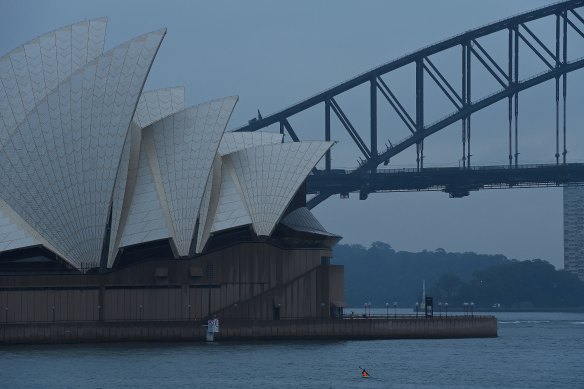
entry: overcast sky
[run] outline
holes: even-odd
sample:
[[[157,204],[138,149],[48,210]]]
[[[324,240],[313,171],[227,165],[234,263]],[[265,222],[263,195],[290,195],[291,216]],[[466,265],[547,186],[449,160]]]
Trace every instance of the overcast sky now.
[[[167,26],[168,31],[148,78],[146,89],[185,85],[188,103],[193,104],[228,95],[239,95],[240,99],[228,128],[232,129],[244,124],[260,110],[264,115],[281,109],[376,66],[463,31],[547,4],[540,0],[360,1],[124,1],[118,0],[24,1],[0,0],[0,53],[4,53],[43,33],[81,19],[105,16],[109,18],[106,49],[146,32]],[[359,201],[357,194],[346,200],[332,198],[315,208],[316,215],[329,230],[344,236],[343,242],[368,244],[376,240],[386,241],[399,250],[433,250],[440,247],[450,251],[471,251],[502,254],[519,259],[543,258],[563,268],[562,207],[562,189],[481,190],[464,199],[449,199],[447,194],[439,192],[372,194],[367,201]],[[554,84],[548,83],[522,94],[520,100],[520,163],[552,163],[555,150]],[[473,159],[476,164],[507,164],[507,118],[505,101],[473,116]],[[584,161],[584,119],[581,104],[584,99],[584,71],[569,75],[568,133],[570,161]],[[459,123],[426,140],[426,166],[457,166],[461,157],[460,127]],[[365,88],[337,99],[353,123],[364,134],[368,120]],[[359,154],[336,121],[333,125],[333,138],[338,140],[333,157],[334,166],[353,167]],[[303,139],[323,139],[321,107],[290,120]],[[380,110],[380,149],[386,138],[396,142],[408,133],[387,106]],[[410,69],[387,78],[407,107],[413,107],[413,79]],[[435,57],[435,63],[453,83],[459,84],[460,51],[454,51]],[[428,87],[426,123],[453,111],[447,100]],[[473,94],[478,98],[497,89],[494,81],[477,65],[473,78]],[[524,49],[522,77],[545,70],[542,63]],[[505,35],[482,42],[504,66]],[[393,167],[415,165],[415,151],[408,150],[390,162]],[[575,57],[584,56],[584,41],[569,41]],[[544,33],[553,31],[553,23],[533,25],[534,30]]]

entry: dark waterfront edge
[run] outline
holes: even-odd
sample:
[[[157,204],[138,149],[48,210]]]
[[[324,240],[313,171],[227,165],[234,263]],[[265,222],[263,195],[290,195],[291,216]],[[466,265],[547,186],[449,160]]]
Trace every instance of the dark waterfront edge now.
[[[530,308],[506,308],[486,309],[482,308],[478,309],[475,308],[475,312],[480,313],[487,313],[491,314],[512,312],[525,313],[531,313],[529,312],[538,313],[584,313],[584,307],[566,308],[536,308],[532,307]],[[449,307],[449,311],[455,313],[460,313],[464,312],[464,309],[454,309]]]
[[[365,318],[347,319],[302,319],[275,321],[271,320],[241,320],[237,319],[223,320],[216,341],[263,340],[353,340],[376,339],[419,339],[474,338],[497,337],[497,319],[493,316],[454,316],[446,318],[418,318],[396,319]],[[142,321],[140,322],[80,322],[9,324],[0,325],[0,344],[80,343],[119,342],[205,341],[206,328],[201,321]]]

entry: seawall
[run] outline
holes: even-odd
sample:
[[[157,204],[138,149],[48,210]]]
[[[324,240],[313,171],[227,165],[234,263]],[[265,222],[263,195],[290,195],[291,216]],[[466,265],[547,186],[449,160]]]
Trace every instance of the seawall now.
[[[455,316],[446,318],[362,319],[301,319],[276,321],[272,320],[248,320],[230,319],[221,321],[220,333],[216,335],[216,341],[258,340],[311,339],[346,340],[357,339],[421,339],[444,338],[477,338],[497,336],[497,319],[492,316]],[[149,341],[204,341],[206,329],[201,321],[143,321],[139,322],[88,322],[5,324],[0,324],[0,344],[74,343]]]

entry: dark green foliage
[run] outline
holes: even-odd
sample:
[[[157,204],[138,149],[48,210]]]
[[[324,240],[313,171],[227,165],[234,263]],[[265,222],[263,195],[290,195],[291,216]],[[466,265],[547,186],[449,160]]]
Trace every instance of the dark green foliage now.
[[[448,301],[451,307],[455,307],[465,302],[474,302],[477,307],[490,307],[497,302],[506,308],[552,308],[584,306],[584,283],[580,282],[576,276],[564,271],[558,271],[549,263],[541,260],[525,261],[508,260],[504,255],[482,255],[471,252],[463,253],[449,253],[442,249],[417,253],[405,252],[396,252],[388,243],[374,242],[368,249],[360,245],[336,245],[334,263],[345,265],[345,286],[347,303],[351,306],[362,306],[364,302],[371,302],[374,307],[382,307],[386,303],[398,302],[398,307],[413,307],[416,301],[421,301],[422,287],[422,280],[426,281],[427,294],[435,297],[435,303]]]
[[[411,307],[422,297],[422,280],[426,281],[427,291],[442,274],[449,273],[455,274],[462,280],[466,281],[470,280],[474,271],[505,263],[508,259],[501,255],[482,255],[470,252],[464,253],[448,253],[441,249],[416,253],[393,250],[389,244],[375,241],[368,249],[360,245],[336,245],[334,251],[334,263],[345,265],[345,282],[346,300],[350,306],[362,306],[364,302],[372,302],[372,305],[381,307],[388,301],[391,305],[395,301],[401,307]]]
[[[451,273],[447,273],[442,275],[441,275],[431,288],[430,293],[439,302],[454,302],[458,298],[460,290],[464,283],[457,274]]]
[[[548,262],[537,259],[530,261],[510,261],[506,264],[493,267],[476,272],[471,280],[459,288],[458,295],[454,297],[453,301],[472,301],[481,306],[489,306],[495,303],[499,303],[506,307],[529,308],[533,307],[538,308],[574,307],[584,306],[584,284],[574,275],[563,270],[558,271]]]

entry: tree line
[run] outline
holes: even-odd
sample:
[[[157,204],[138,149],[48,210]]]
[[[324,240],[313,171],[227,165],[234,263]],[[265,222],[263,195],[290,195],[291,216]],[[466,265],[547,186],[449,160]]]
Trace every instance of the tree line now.
[[[422,291],[422,279],[426,284],[426,294],[434,297],[435,302],[448,302],[451,307],[455,307],[465,302],[474,302],[477,308],[488,308],[498,304],[503,308],[538,309],[547,309],[584,307],[584,282],[579,281],[575,275],[562,270],[557,270],[548,262],[538,259],[523,261],[512,260],[502,255],[488,255],[471,252],[459,253],[448,252],[440,248],[433,251],[412,252],[396,251],[389,244],[381,242],[373,242],[369,248],[356,244],[338,244],[334,250],[334,263],[345,265],[345,299],[348,304],[355,307],[362,306],[364,302],[371,302],[373,307],[380,307],[397,302],[399,307],[413,307],[417,301],[421,301]]]

